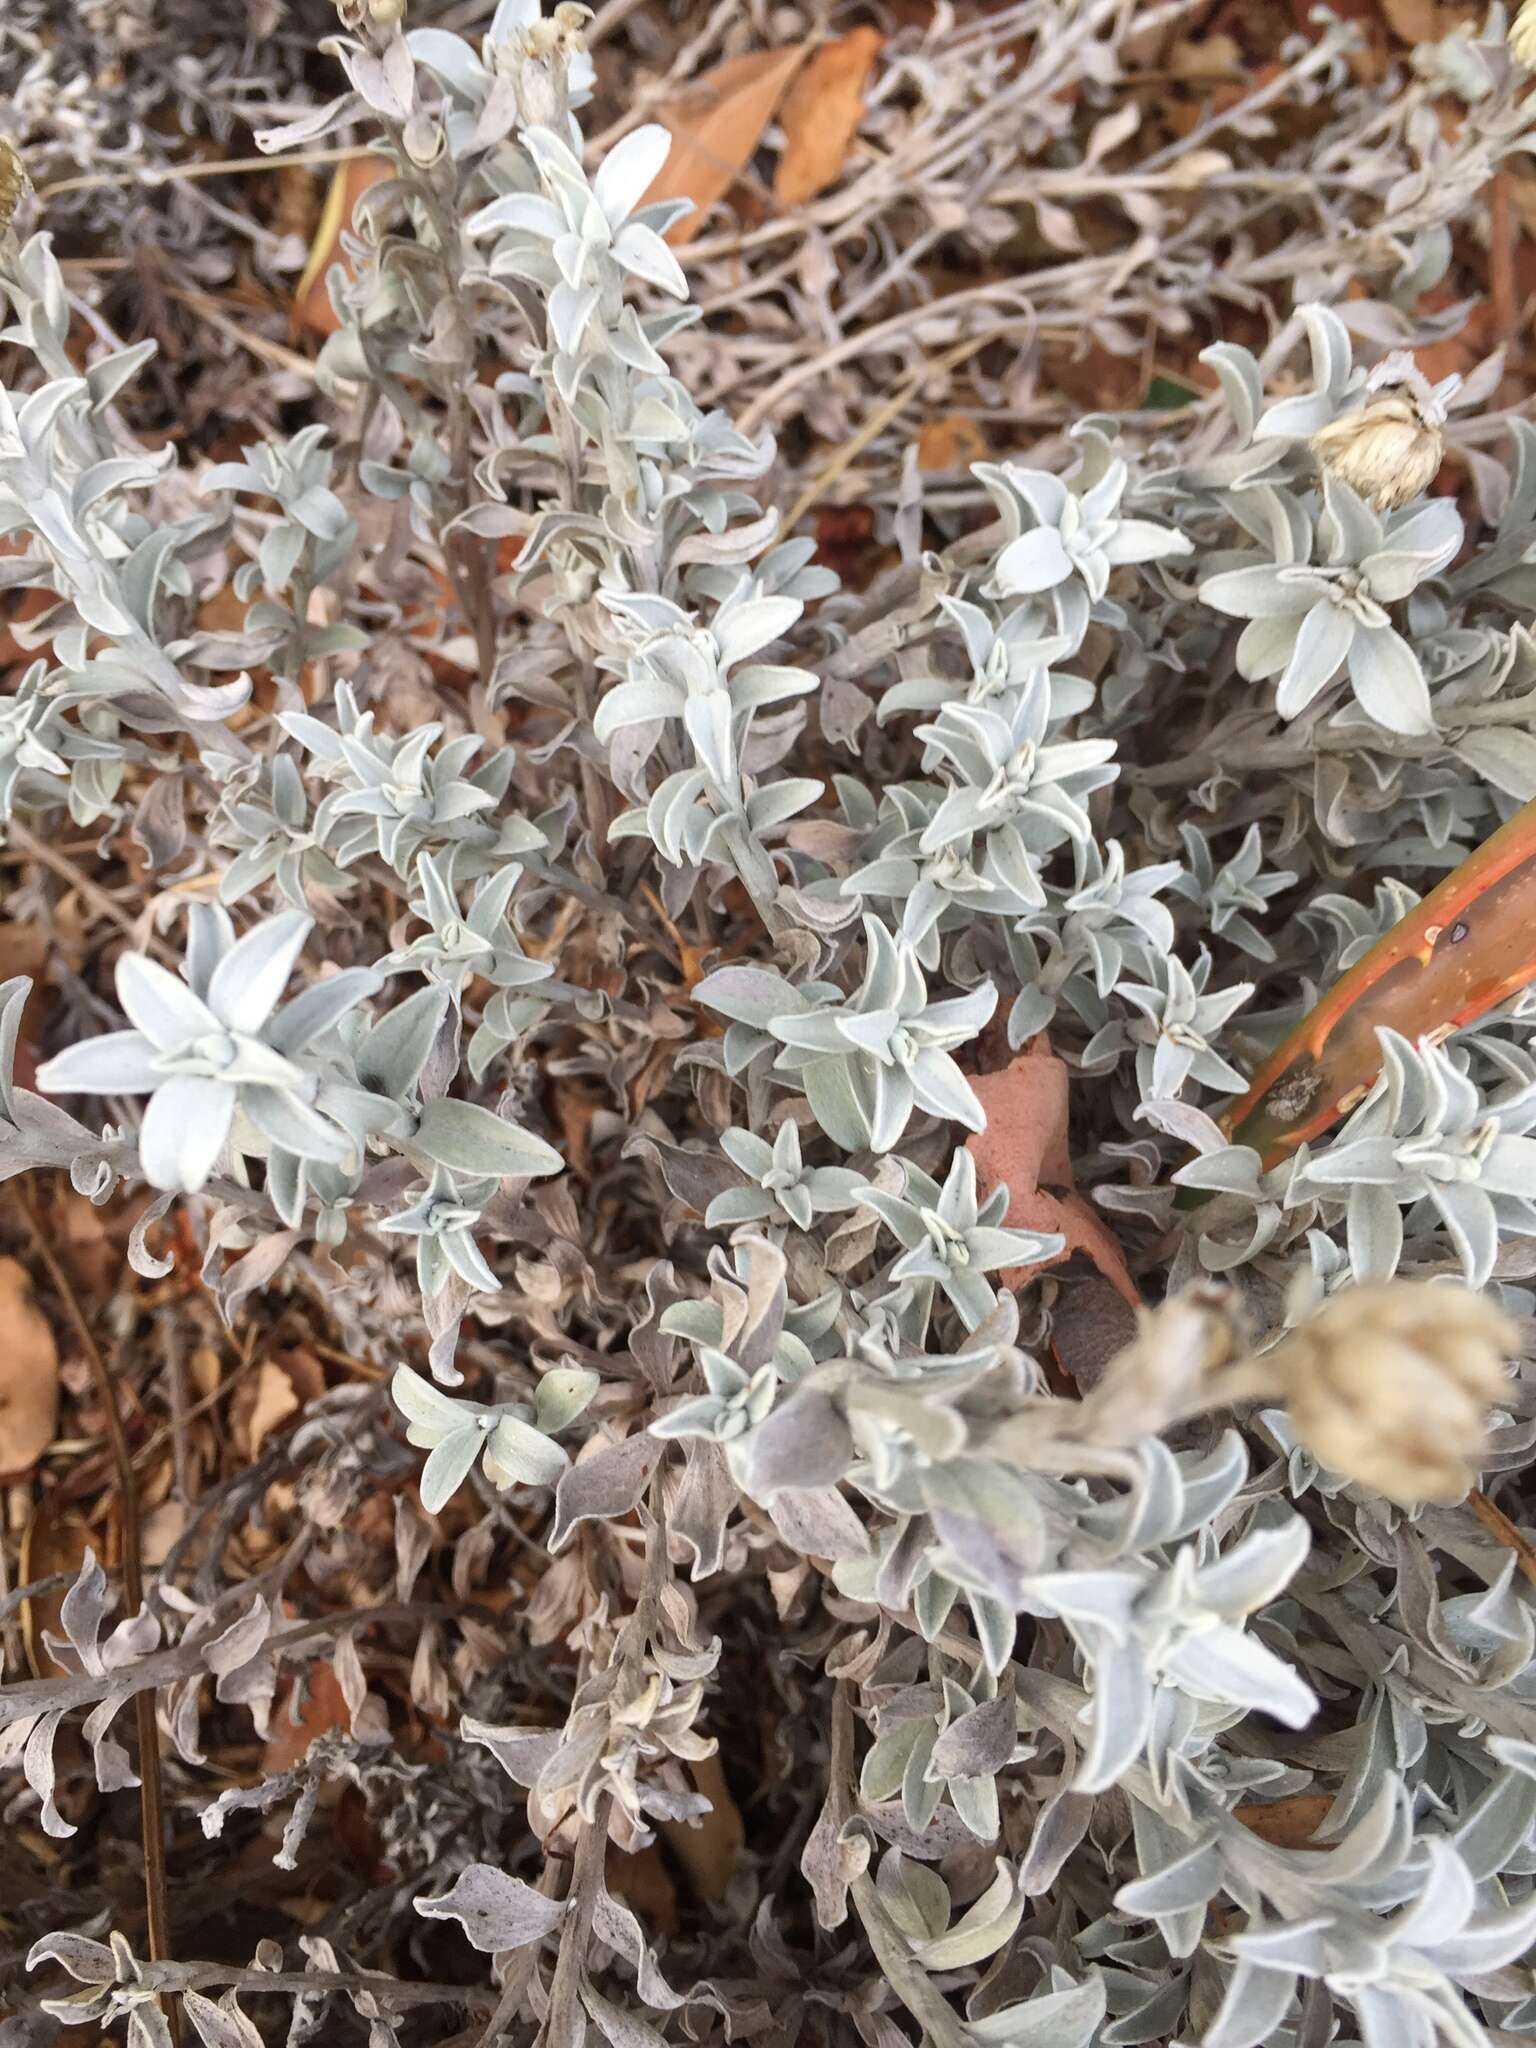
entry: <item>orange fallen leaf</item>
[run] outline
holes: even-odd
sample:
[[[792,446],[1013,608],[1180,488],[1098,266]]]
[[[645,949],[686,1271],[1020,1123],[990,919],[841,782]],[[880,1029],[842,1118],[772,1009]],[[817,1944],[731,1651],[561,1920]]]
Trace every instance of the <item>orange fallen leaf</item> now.
[[[68,1676],[69,1667],[55,1659],[46,1647],[46,1637],[63,1637],[61,1610],[69,1586],[82,1564],[88,1547],[100,1553],[104,1545],[75,1507],[66,1503],[59,1488],[42,1492],[22,1535],[18,1574],[20,1583],[33,1583],[59,1576],[65,1582],[25,1602],[21,1611],[23,1643],[28,1667],[35,1678]]]
[[[57,1430],[59,1359],[51,1324],[33,1300],[27,1271],[13,1258],[0,1258],[0,1476],[19,1477],[29,1472],[53,1440]]]
[[[683,1867],[696,1894],[709,1902],[724,1899],[745,1841],[744,1826],[738,1807],[727,1786],[718,1756],[711,1756],[689,1765],[696,1787],[711,1803],[711,1811],[696,1822],[662,1820],[660,1831]]]
[[[272,1717],[272,1729],[263,1754],[263,1772],[269,1776],[293,1769],[303,1758],[312,1742],[324,1733],[350,1728],[351,1718],[339,1680],[330,1662],[316,1661],[301,1678],[289,1682],[282,1702]],[[293,1714],[294,1693],[303,1687],[297,1718]]]
[[[969,1139],[967,1147],[976,1162],[979,1195],[984,1199],[998,1184],[1007,1184],[1010,1196],[1003,1226],[1064,1236],[1063,1250],[1048,1259],[1003,1270],[1000,1283],[1011,1290],[1081,1251],[1131,1306],[1143,1306],[1114,1234],[1074,1189],[1067,1138],[1068,1070],[1040,1038],[1001,1072],[972,1077],[972,1085],[987,1116],[987,1127]]]
[[[986,459],[987,443],[976,420],[967,414],[957,412],[938,416],[925,422],[919,435],[917,446],[917,465],[921,472],[937,472],[967,469],[971,463]]]
[[[808,45],[799,44],[731,59],[694,82],[685,95],[658,116],[673,136],[673,146],[660,172],[644,196],[646,203],[683,197],[693,200],[695,210],[668,229],[667,240],[676,247],[685,244],[701,230],[706,209],[723,196],[750,160],[807,56]]]
[[[1267,1802],[1249,1802],[1234,1808],[1234,1817],[1260,1839],[1274,1846],[1293,1849],[1313,1846],[1316,1832],[1335,1802],[1332,1793],[1322,1792],[1297,1794]]]
[[[393,173],[387,159],[370,154],[346,160],[335,167],[307,262],[293,294],[292,330],[307,329],[325,338],[337,331],[339,324],[326,287],[326,274],[338,254],[342,232],[351,226],[357,202],[367,190]]]
[[[841,176],[863,115],[865,88],[873,62],[885,39],[878,30],[865,24],[817,50],[785,100],[780,119],[787,140],[774,180],[774,195],[784,206],[800,205],[829,188]]]
[[[1400,40],[1412,46],[1439,40],[1455,26],[1454,14],[1448,22],[1438,0],[1380,0],[1381,10],[1390,28]]]

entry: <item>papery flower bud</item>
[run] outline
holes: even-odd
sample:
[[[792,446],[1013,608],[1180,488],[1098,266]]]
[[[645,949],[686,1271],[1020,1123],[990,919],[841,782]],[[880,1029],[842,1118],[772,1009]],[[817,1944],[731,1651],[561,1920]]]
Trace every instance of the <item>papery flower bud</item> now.
[[[1439,425],[1427,419],[1412,396],[1392,395],[1373,399],[1357,411],[1345,415],[1320,429],[1312,438],[1312,448],[1322,466],[1356,491],[1358,495],[1381,511],[1397,508],[1425,491],[1437,475],[1444,455],[1444,437]]]
[[[1262,1359],[1282,1388],[1297,1435],[1323,1465],[1400,1504],[1459,1500],[1471,1484],[1486,1446],[1486,1409],[1497,1402],[1505,1385],[1505,1362],[1517,1345],[1512,1321],[1491,1301],[1462,1286],[1395,1281],[1350,1287],[1329,1300]]]
[[[583,30],[592,10],[574,0],[562,0],[548,19],[537,19],[515,30],[506,46],[511,59],[519,114],[526,127],[548,127],[560,133],[569,117],[570,95],[569,73],[573,60],[585,54]]]
[[[1515,60],[1527,69],[1536,70],[1536,0],[1524,0],[1507,31],[1508,45]]]

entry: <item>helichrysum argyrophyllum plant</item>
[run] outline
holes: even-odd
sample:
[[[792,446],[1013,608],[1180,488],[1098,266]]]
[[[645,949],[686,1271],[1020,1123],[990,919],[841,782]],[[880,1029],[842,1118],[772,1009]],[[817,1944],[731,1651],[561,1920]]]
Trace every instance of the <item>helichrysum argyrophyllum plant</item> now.
[[[297,1966],[265,1935],[249,1972],[133,1943],[104,1893],[32,1949],[49,2016],[248,2048],[261,2036],[235,1994],[292,2001],[290,2036],[579,2045],[820,2038],[967,2048],[1503,2044],[1536,2034],[1536,1647],[1518,1481],[1536,1456],[1529,1339],[1536,1207],[1536,1046],[1517,918],[1501,1007],[1392,1012],[1347,1103],[1277,1160],[1221,1118],[1327,989],[1536,791],[1536,431],[1491,404],[1497,364],[1435,383],[1417,367],[1414,305],[1450,259],[1433,188],[1442,122],[1418,102],[1419,184],[1392,190],[1393,303],[1360,295],[1341,259],[1294,264],[1310,292],[1264,350],[1207,349],[1214,389],[1173,417],[1084,421],[1064,445],[978,464],[966,507],[904,505],[892,567],[856,596],[778,523],[773,439],[696,396],[678,202],[648,197],[672,142],[642,118],[599,153],[577,120],[593,82],[580,8],[503,0],[471,41],[385,0],[340,0],[341,96],[262,148],[364,135],[381,166],[334,268],[316,421],[199,473],[131,443],[118,402],[151,353],[81,337],[46,233],[4,244],[9,383],[0,395],[5,583],[46,594],[0,728],[0,805],[23,851],[63,832],[135,854],[153,895],[97,958],[62,957],[39,1023],[20,977],[0,990],[3,1173],[65,1170],[84,1196],[135,1195],[134,1265],[186,1298],[191,1247],[228,1319],[260,1295],[335,1330],[336,1383],[241,1474],[255,1535],[227,1586],[215,1550],[235,1526],[193,1491],[119,1621],[94,1556],[70,1580],[30,1679],[0,1690],[13,1825],[65,1838],[90,1797],[138,1779],[109,1725],[131,1698],[178,1817],[276,1816],[289,1869],[323,1800],[373,1877],[355,1912],[316,1879]],[[245,1758],[307,1713],[303,1671],[322,1654],[345,1708],[283,1769],[211,1777],[202,1720],[240,1714]],[[1501,155],[1531,137],[1496,27],[1449,50]],[[1499,870],[1412,957],[1485,939]],[[137,1451],[188,1443],[186,1394],[134,1418]],[[1109,16],[1070,10],[1070,42],[1108,55]],[[202,600],[228,583],[243,629],[211,631]],[[1314,1090],[1303,1062],[1274,1114],[1305,1118]],[[441,1551],[441,1598],[414,1590]]]

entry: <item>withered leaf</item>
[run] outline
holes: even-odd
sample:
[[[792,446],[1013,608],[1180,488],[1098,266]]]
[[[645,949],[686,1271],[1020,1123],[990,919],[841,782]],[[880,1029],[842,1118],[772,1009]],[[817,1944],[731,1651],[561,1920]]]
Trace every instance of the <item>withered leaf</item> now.
[[[833,185],[842,174],[864,111],[866,82],[884,38],[873,26],[862,25],[817,50],[790,90],[780,117],[787,142],[774,179],[774,196],[787,207],[802,204]]]
[[[14,1259],[0,1258],[0,1476],[19,1477],[30,1471],[54,1439],[57,1430],[59,1399],[59,1358],[51,1324],[32,1298],[27,1271]]]
[[[673,148],[645,196],[645,203],[684,197],[693,201],[695,210],[668,229],[667,240],[677,247],[689,242],[702,229],[707,209],[722,197],[749,162],[808,54],[808,45],[798,44],[754,53],[727,61],[693,83],[686,97],[661,111],[660,119],[673,135]]]

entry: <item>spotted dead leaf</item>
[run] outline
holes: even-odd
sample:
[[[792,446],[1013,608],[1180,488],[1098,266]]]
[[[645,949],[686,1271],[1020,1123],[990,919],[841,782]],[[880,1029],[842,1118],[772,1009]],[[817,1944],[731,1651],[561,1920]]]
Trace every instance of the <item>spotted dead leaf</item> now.
[[[52,1327],[33,1299],[27,1271],[13,1258],[0,1258],[0,1477],[15,1479],[29,1473],[57,1434],[59,1398],[59,1358]]]
[[[707,209],[722,198],[747,165],[809,53],[808,45],[799,44],[731,59],[692,83],[686,93],[660,111],[659,119],[673,136],[673,148],[645,196],[646,203],[681,197],[693,200],[695,210],[669,228],[666,239],[676,247],[687,243],[701,230]]]
[[[999,1073],[972,1077],[972,1085],[987,1115],[987,1127],[967,1142],[976,1163],[979,1191],[983,1198],[1001,1182],[1010,1189],[1004,1227],[1063,1235],[1063,1250],[1050,1259],[1004,1270],[1000,1282],[1011,1290],[1080,1251],[1131,1305],[1142,1305],[1114,1234],[1074,1189],[1068,1146],[1068,1072],[1064,1063],[1048,1050],[1042,1038]]]
[[[787,141],[774,180],[774,196],[785,206],[800,205],[834,185],[842,174],[864,114],[866,82],[884,39],[877,29],[865,24],[817,50],[789,91],[779,119]]]

